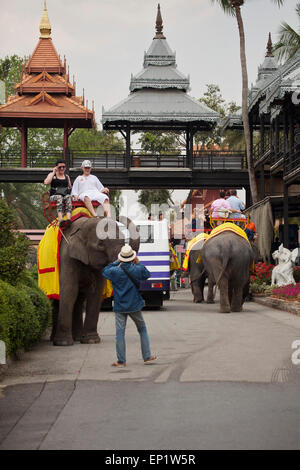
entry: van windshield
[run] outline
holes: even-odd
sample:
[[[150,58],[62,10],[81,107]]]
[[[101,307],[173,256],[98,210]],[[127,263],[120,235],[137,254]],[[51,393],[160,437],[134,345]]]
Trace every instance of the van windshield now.
[[[154,243],[154,226],[152,225],[137,225],[138,228],[140,233],[140,243]]]

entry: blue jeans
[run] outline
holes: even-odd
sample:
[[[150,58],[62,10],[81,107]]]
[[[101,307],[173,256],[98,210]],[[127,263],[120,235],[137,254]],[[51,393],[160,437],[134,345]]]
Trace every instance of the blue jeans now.
[[[115,312],[116,334],[116,347],[117,359],[119,363],[126,363],[126,352],[125,333],[127,318],[129,315],[134,322],[136,326],[139,333],[140,337],[142,356],[144,361],[150,358],[151,354],[150,349],[150,343],[148,334],[145,322],[142,315],[141,311],[134,312],[128,313],[123,313]]]

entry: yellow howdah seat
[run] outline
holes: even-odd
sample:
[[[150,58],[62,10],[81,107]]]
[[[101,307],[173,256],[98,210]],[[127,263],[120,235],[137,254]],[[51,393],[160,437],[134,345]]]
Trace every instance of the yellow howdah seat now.
[[[201,233],[194,238],[188,242],[185,256],[182,269],[186,272],[188,269],[189,259],[191,250],[195,247],[195,245],[199,243],[201,241],[206,240],[208,239],[210,235],[206,233],[202,232],[204,233]]]
[[[231,222],[226,222],[214,228],[211,232],[209,236],[209,240],[214,237],[226,231],[230,231],[240,236],[246,240],[249,243],[250,247],[251,245],[246,234],[244,230],[235,224]],[[206,243],[207,239],[205,242]]]

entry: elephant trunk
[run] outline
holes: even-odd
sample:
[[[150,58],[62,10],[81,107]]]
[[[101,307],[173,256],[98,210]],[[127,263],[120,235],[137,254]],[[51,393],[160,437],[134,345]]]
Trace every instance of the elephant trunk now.
[[[120,216],[118,221],[125,225],[128,230],[130,235],[129,242],[130,245],[134,251],[138,252],[140,244],[140,237],[138,228],[135,225],[130,219],[124,216]]]

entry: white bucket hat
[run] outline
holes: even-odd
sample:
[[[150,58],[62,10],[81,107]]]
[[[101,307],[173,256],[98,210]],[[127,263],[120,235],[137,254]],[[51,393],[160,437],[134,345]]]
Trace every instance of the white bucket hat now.
[[[129,262],[134,260],[136,256],[136,252],[132,249],[130,245],[127,244],[122,247],[121,251],[118,256],[118,260],[122,262]]]
[[[81,165],[81,168],[88,167],[92,167],[91,161],[89,160],[84,160]]]

